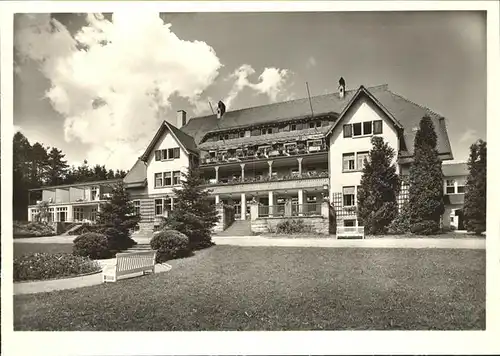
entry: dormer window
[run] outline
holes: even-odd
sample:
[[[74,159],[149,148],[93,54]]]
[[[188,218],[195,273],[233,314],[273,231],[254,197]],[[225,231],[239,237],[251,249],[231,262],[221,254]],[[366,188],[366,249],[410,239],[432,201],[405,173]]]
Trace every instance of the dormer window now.
[[[297,125],[296,124],[292,124],[290,127],[291,132],[292,131],[296,131],[297,129]]]
[[[273,131],[272,128],[268,128],[267,130],[267,134],[272,134]]]
[[[262,129],[261,132],[262,135],[265,135],[267,131],[265,130],[267,129]]]
[[[239,137],[242,138],[245,136],[245,132],[244,131],[240,131],[242,132],[239,132]]]

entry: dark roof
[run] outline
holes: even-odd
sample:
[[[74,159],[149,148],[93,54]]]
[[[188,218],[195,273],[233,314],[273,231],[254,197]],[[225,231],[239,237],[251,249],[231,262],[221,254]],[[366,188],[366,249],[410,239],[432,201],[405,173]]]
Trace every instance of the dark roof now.
[[[337,116],[344,111],[356,93],[363,88],[370,93],[374,100],[393,120],[404,128],[404,134],[406,150],[402,155],[412,156],[414,135],[413,129],[418,127],[421,118],[427,114],[433,120],[438,138],[438,151],[442,154],[451,152],[451,146],[449,141],[445,122],[442,116],[401,96],[390,91],[387,84],[366,88],[360,87],[359,89],[346,91],[343,99],[340,98],[338,93],[333,93],[311,97],[311,103],[315,116],[329,114]],[[193,137],[195,142],[199,144],[203,137],[209,132],[276,122],[284,120],[297,119],[311,116],[311,109],[308,98],[293,100],[226,112],[220,120],[215,114],[191,119],[181,130]],[[268,140],[272,137],[268,135]]]
[[[468,168],[467,163],[455,163],[451,164],[443,164],[442,167],[443,174],[445,177],[464,176],[468,176],[469,172]]]
[[[188,134],[180,130],[173,125],[166,121],[163,122],[143,154],[140,159],[146,161],[154,147],[165,131],[165,130],[169,130],[175,138],[179,143],[182,148],[189,152],[196,153],[198,152],[194,139]]]
[[[145,180],[147,175],[146,165],[144,161],[138,159],[134,165],[127,174],[124,178],[123,180],[126,185],[129,185],[135,183],[144,183]]]

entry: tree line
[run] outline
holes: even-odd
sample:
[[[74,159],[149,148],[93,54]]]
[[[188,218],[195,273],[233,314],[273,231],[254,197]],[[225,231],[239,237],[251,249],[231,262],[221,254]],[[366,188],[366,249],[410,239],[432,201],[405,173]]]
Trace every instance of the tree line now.
[[[402,234],[411,233],[423,235],[439,234],[442,230],[442,217],[445,211],[444,177],[442,171],[442,163],[438,155],[437,146],[437,137],[432,120],[428,117],[422,117],[414,142],[414,158],[409,170],[407,178],[409,185],[409,195],[408,200],[399,211],[397,198],[400,191],[402,176],[398,175],[394,160],[396,153],[381,137],[372,137],[372,148],[365,162],[358,195],[358,218],[360,225],[364,226],[366,234],[375,235],[389,232]],[[479,140],[470,146],[470,156],[467,164],[469,172],[465,188],[463,215],[465,228],[471,233],[480,234],[486,230],[486,142]]]
[[[104,165],[96,165],[92,167],[85,161],[79,166],[69,166],[62,150],[55,147],[47,147],[38,142],[31,144],[27,138],[20,132],[16,132],[13,138],[13,216],[14,220],[27,220],[28,192],[29,189],[66,184],[123,178],[127,172],[122,170],[107,169]]]

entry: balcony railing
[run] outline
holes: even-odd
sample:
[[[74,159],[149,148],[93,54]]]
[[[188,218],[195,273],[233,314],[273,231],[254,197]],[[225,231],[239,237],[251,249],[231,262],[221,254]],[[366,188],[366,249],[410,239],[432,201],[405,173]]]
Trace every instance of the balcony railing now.
[[[271,217],[269,216],[276,217],[281,217],[285,215],[285,205],[283,204],[277,204],[279,205],[274,205],[270,206],[262,205],[258,207],[258,216],[261,217]]]
[[[317,202],[313,202],[315,203],[296,204],[292,204],[291,209],[291,215],[294,216],[320,216],[321,214],[321,203]]]
[[[245,183],[252,183],[267,182],[292,180],[314,178],[328,178],[328,171],[322,171],[318,172],[314,171],[300,174],[294,173],[290,175],[278,176],[269,176],[245,177],[245,180],[240,177],[236,177],[221,181],[210,180],[206,180],[205,185],[233,185]]]
[[[263,159],[301,155],[313,154],[327,151],[327,145],[312,145],[307,147],[300,147],[273,149],[262,149],[239,154],[226,154],[213,157],[205,157],[200,159],[200,165],[206,165],[226,163],[251,161]]]

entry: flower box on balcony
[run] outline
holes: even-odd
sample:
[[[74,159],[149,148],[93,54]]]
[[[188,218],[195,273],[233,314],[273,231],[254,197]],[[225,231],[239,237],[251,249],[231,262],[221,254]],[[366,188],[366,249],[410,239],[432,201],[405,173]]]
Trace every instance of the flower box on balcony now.
[[[321,147],[319,146],[309,146],[308,148],[309,152],[317,152],[321,150]]]
[[[228,160],[228,162],[235,162],[239,160],[235,157],[229,157]]]
[[[270,157],[280,156],[279,155],[279,151],[277,150],[273,150],[269,152],[268,155]]]

